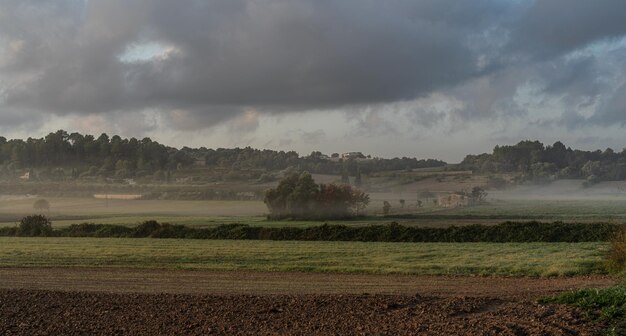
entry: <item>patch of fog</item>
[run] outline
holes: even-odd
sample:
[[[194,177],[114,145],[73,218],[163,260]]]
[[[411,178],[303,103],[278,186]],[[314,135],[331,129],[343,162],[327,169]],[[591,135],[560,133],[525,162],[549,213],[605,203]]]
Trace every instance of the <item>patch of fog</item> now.
[[[583,180],[560,180],[549,183],[540,185],[523,185],[517,186],[503,190],[489,190],[489,199],[496,200],[548,200],[552,201],[565,200],[626,200],[626,182],[622,181],[616,181],[602,182],[585,188]]]
[[[17,201],[29,199],[33,199],[39,197],[36,195],[32,195],[26,194],[28,195],[0,195],[0,201]]]

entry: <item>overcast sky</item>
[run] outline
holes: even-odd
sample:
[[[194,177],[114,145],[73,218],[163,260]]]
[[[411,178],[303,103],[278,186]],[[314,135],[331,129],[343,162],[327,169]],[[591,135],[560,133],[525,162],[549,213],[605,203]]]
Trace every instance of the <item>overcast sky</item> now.
[[[0,5],[0,134],[9,137],[39,136],[60,129],[98,134],[105,132],[137,137],[147,136],[171,146],[233,147],[238,146],[291,150],[306,154],[318,149],[325,153],[355,151],[386,157],[401,156],[433,157],[455,162],[468,153],[489,152],[495,144],[512,144],[524,139],[538,139],[550,144],[559,139],[573,147],[587,149],[626,148],[626,0],[457,0],[212,0],[1,0]]]

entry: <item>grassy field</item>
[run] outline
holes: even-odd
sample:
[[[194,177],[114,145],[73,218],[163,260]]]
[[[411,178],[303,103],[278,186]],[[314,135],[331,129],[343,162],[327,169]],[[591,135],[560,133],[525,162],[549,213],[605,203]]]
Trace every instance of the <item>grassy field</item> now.
[[[299,242],[187,240],[59,238],[11,238],[0,238],[0,267],[121,267],[144,268],[168,268],[220,270],[334,272],[369,273],[387,274],[456,275],[548,276],[560,276],[602,273],[601,262],[607,247],[604,243],[536,243],[514,244],[474,243],[459,244],[437,243],[418,243]]]

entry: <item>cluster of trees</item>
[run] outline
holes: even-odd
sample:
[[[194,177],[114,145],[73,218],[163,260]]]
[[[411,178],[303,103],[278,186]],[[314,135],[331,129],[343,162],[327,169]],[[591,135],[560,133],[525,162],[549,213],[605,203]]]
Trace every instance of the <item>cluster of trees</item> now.
[[[269,171],[282,170],[290,167],[315,173],[336,175],[345,174],[356,177],[361,173],[367,174],[373,172],[396,170],[413,169],[446,166],[445,162],[439,160],[410,158],[406,157],[401,158],[383,159],[378,158],[362,160],[366,158],[363,154],[360,158],[339,159],[339,153],[333,153],[330,158],[317,150],[306,156],[301,156],[293,151],[284,151],[262,150],[246,147],[240,148],[226,149],[222,148],[216,149],[201,148],[197,149],[183,148],[182,150],[192,156],[205,158],[206,166],[222,167],[240,169],[263,169]]]
[[[358,215],[360,211],[366,207],[369,202],[369,195],[357,190],[346,184],[316,184],[309,172],[303,172],[299,174],[293,173],[282,179],[277,187],[267,191],[264,200],[270,212],[270,218],[318,219],[337,218],[346,218]]]
[[[60,130],[41,138],[15,139],[9,140],[0,136],[0,164],[2,169],[9,170],[28,168],[72,167],[72,177],[99,175],[104,176],[116,175],[122,177],[133,176],[136,172],[151,173],[179,168],[193,164],[194,159],[185,153],[174,148],[168,147],[146,138],[139,140],[135,138],[124,139],[117,135],[110,137],[104,133],[97,138],[91,135],[83,135],[79,133],[70,133]],[[51,170],[49,174],[63,174],[63,171]]]
[[[626,180],[626,151],[618,153],[609,148],[604,151],[590,151],[574,150],[557,141],[551,146],[545,146],[542,142],[526,140],[512,146],[496,146],[491,154],[469,155],[464,159],[459,168],[472,170],[484,173],[520,173],[522,180],[533,180],[537,181],[567,178],[578,179],[585,178],[591,183],[610,180]]]

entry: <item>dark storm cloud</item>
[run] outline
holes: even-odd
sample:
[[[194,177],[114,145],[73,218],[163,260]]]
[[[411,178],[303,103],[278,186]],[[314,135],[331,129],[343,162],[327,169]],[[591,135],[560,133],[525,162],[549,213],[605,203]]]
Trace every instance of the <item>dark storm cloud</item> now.
[[[597,1],[575,0],[535,0],[530,3],[515,22],[510,43],[510,47],[517,51],[538,57],[551,57],[575,50],[596,41],[623,36],[626,32],[626,20],[623,19],[626,12],[626,2],[622,0],[601,0]]]
[[[602,60],[564,60],[561,56],[596,42],[623,36],[626,29],[626,1],[589,1],[585,0],[517,1],[483,0],[470,1],[432,0],[263,1],[243,0],[187,1],[153,0],[77,0],[73,1],[7,0],[0,4],[0,119],[23,108],[57,114],[130,113],[148,110],[160,111],[171,128],[196,129],[241,116],[251,109],[263,113],[272,113],[369,105],[415,99],[438,91],[446,92],[467,103],[465,108],[455,112],[470,120],[490,117],[494,110],[507,109],[511,115],[520,112],[510,101],[520,86],[530,82],[542,83],[544,94],[595,97],[604,93],[597,77],[602,75],[594,65]],[[124,60],[122,56],[134,47],[142,54],[142,45],[158,45],[157,54],[135,60]],[[619,118],[619,112],[604,112],[597,117]],[[618,100],[606,106],[621,106]]]
[[[477,73],[475,55],[466,43],[469,34],[477,33],[490,24],[489,20],[506,9],[489,1],[465,2],[443,1],[342,2],[320,1],[263,2],[235,0],[179,2],[167,1],[91,1],[87,2],[14,1],[1,4],[4,12],[13,12],[2,25],[2,34],[6,41],[23,45],[11,55],[1,71],[13,84],[4,88],[7,106],[26,107],[63,113],[88,113],[149,108],[180,110],[196,115],[230,113],[241,107],[254,106],[268,110],[297,110],[409,99],[447,85],[453,85]],[[119,58],[130,45],[154,41],[175,50],[169,57],[147,62],[122,63]]]

